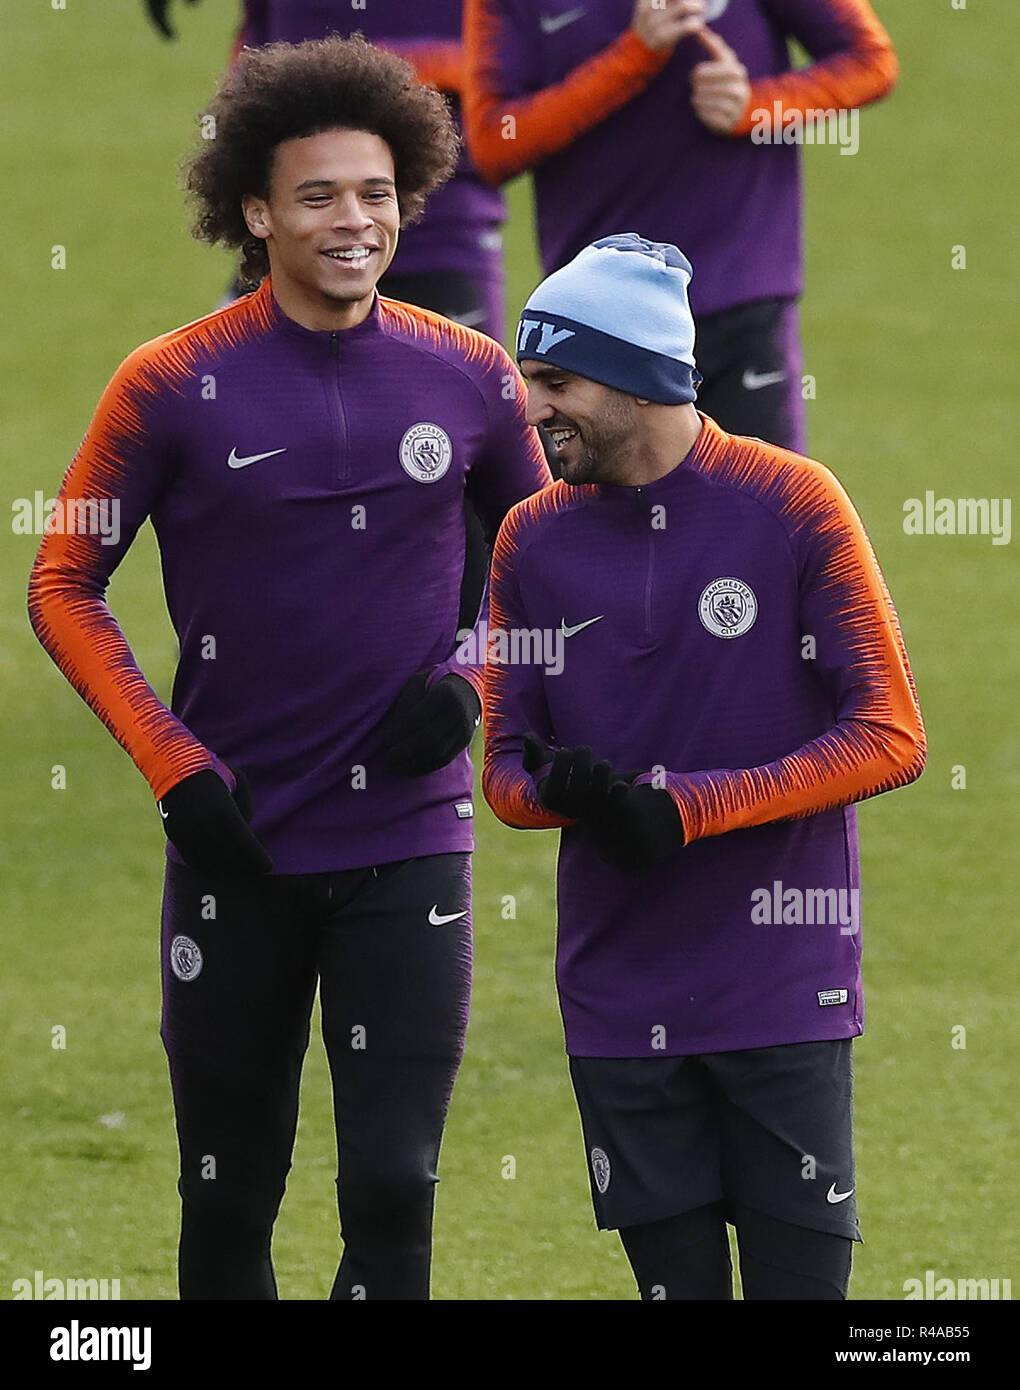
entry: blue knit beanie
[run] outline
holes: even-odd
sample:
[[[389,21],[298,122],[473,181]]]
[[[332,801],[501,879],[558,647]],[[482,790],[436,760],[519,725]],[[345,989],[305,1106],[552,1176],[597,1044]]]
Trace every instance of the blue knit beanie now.
[[[686,291],[694,272],[686,257],[673,244],[650,242],[631,232],[598,239],[536,287],[522,311],[516,341],[517,361],[534,358],[635,396],[670,405],[694,402],[701,377],[694,367],[694,325]]]

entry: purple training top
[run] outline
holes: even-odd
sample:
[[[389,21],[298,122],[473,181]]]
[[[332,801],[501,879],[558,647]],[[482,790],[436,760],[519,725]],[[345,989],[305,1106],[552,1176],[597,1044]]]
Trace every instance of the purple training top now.
[[[223,762],[246,771],[256,801],[253,826],[281,873],[332,871],[472,847],[472,764],[466,751],[443,769],[418,779],[391,775],[381,763],[379,723],[409,676],[426,667],[455,671],[479,685],[482,677],[454,657],[464,553],[465,491],[492,535],[510,506],[550,481],[537,433],[524,422],[524,384],[506,353],[491,339],[425,311],[378,297],[363,323],[341,332],[310,332],[279,310],[268,278],[254,294],[136,349],[114,375],[63,483],[59,497],[117,504],[120,522],[114,544],[94,532],[45,535],[30,583],[30,613],[37,633],[56,663],[136,761],[158,799],[191,772]],[[158,538],[168,609],[182,648],[169,711],[148,686],[104,598],[110,576],[148,516]]]
[[[722,1051],[851,1036],[863,1031],[857,825],[853,802],[910,782],[924,767],[924,731],[897,617],[861,521],[835,477],[819,464],[754,439],[729,436],[705,416],[691,453],[667,475],[643,487],[553,485],[514,507],[501,528],[492,562],[484,794],[498,817],[517,828],[563,827],[559,858],[557,975],[569,1053],[588,1056],[631,1057]],[[615,768],[668,790],[683,821],[685,846],[665,864],[629,874],[602,861],[581,826],[545,810],[522,763],[522,738],[530,730],[552,747],[589,746]],[[535,632],[555,639],[551,650],[524,639]]]

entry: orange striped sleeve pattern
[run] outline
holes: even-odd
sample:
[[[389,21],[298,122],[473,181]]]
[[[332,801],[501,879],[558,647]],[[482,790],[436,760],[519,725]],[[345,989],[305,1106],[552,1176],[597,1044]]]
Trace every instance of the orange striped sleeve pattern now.
[[[654,51],[630,28],[605,49],[573,70],[563,81],[534,94],[514,97],[506,91],[501,54],[512,33],[509,20],[501,13],[500,0],[464,0],[465,75],[462,108],[468,146],[476,168],[492,183],[502,183],[570,145],[576,138],[605,119],[642,91],[670,60],[672,50]]]
[[[197,349],[230,345],[258,328],[265,315],[268,290],[137,349],[122,364],[104,392],[88,430],[64,478],[57,498],[62,507],[69,500],[118,502],[120,534],[116,544],[104,545],[99,535],[52,531],[44,536],[31,573],[28,595],[29,616],[36,635],[59,669],[134,760],[158,799],[189,774],[216,765],[216,758],[160,701],[139,670],[127,640],[104,599],[109,579],[169,479],[170,460],[162,424],[169,398],[182,391],[191,374]]]
[[[380,324],[385,330],[404,337],[425,349],[441,350],[452,347],[467,365],[478,363],[488,366],[502,350],[494,339],[434,312],[405,302],[388,298],[379,294]]]
[[[804,114],[807,110],[852,109],[865,105],[889,94],[898,79],[899,65],[890,38],[867,0],[811,0],[826,23],[834,23],[845,36],[845,41],[838,50],[805,68],[755,80],[745,112],[730,134],[737,136],[749,134],[755,124],[754,113],[761,109],[772,115],[777,101],[784,112]],[[812,35],[794,24],[789,31],[813,53]]]
[[[818,464],[750,440],[732,440],[733,448],[716,450],[714,458],[719,479],[754,481],[754,488],[763,504],[779,509],[791,531],[791,541],[801,561],[801,633],[815,637],[817,673],[834,695],[837,722],[824,734],[770,764],[748,769],[724,769],[668,775],[666,786],[678,807],[688,842],[771,821],[800,818],[871,797],[913,781],[923,770],[926,753],[925,731],[897,615],[863,525],[845,491],[830,472]]]

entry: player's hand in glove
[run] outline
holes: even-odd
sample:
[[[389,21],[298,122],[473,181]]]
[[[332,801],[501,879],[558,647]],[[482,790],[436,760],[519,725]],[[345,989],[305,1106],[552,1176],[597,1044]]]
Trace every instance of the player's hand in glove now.
[[[682,848],[685,842],[682,821],[675,802],[666,790],[646,783],[634,786],[618,779],[611,787],[604,807],[598,818],[588,822],[593,844],[600,857],[619,868],[631,872],[647,869],[663,862]]]
[[[167,836],[189,867],[204,873],[251,876],[269,873],[273,866],[270,857],[249,826],[252,809],[251,794],[243,774],[235,773],[236,788],[233,794],[217,772],[209,768],[186,777],[168,792],[157,804]]]
[[[407,681],[383,722],[383,752],[390,771],[407,776],[422,776],[446,766],[455,756],[468,747],[481,718],[481,702],[473,686],[466,679],[453,673],[446,674],[430,688],[426,688],[429,670],[418,672]]]
[[[166,39],[172,39],[176,36],[169,23],[167,16],[169,5],[169,0],[144,0],[145,7],[153,24]],[[197,0],[186,0],[190,4],[194,4]]]
[[[619,868],[634,872],[661,862],[684,846],[683,826],[677,808],[667,791],[645,784],[631,786],[635,774],[615,774],[607,760],[595,761],[590,747],[553,751],[531,732],[524,736],[523,768],[532,775],[544,772],[536,787],[541,802],[549,809],[583,823],[599,856]]]
[[[588,820],[598,816],[606,808],[610,789],[615,777],[610,762],[603,760],[595,761],[591,747],[551,750],[533,732],[524,735],[523,770],[533,774],[548,766],[548,771],[537,784],[538,798],[546,808],[571,819]]]

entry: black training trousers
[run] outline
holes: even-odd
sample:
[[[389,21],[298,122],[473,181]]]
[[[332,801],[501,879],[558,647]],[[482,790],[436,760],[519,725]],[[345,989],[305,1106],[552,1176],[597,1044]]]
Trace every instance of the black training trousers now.
[[[320,989],[323,1034],[332,1080],[338,1154],[338,1201],[344,1250],[331,1295],[333,1299],[428,1299],[432,1216],[441,1137],[467,1026],[471,975],[470,854],[451,853],[332,873],[270,876],[251,880],[213,878],[168,862],[162,929],[163,1039],[170,1065],[181,1160],[180,1292],[182,1299],[274,1299],[277,1295],[270,1253],[271,1232],[285,1189],[296,1128],[300,1075],[316,986]]]

